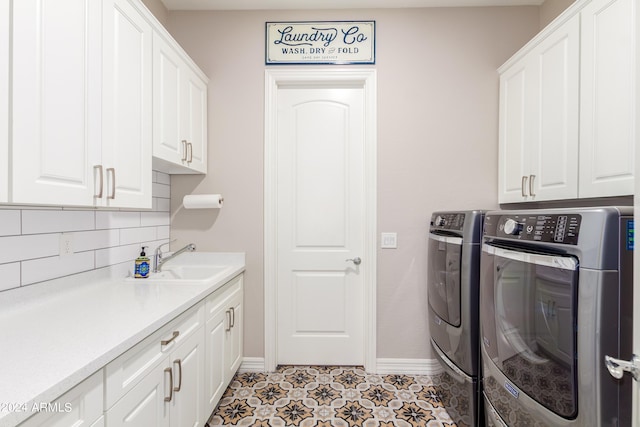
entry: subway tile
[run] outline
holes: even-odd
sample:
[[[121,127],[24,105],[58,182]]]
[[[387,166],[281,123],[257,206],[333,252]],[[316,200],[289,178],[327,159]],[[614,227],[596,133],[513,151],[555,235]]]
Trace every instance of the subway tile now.
[[[153,226],[170,225],[170,214],[167,212],[141,212],[141,226]]]
[[[154,211],[159,212],[170,212],[170,199],[158,198],[154,198]]]
[[[119,228],[138,227],[141,225],[140,216],[140,212],[120,211],[100,211],[96,213],[96,229],[110,229]]]
[[[166,198],[170,198],[170,186],[168,185],[157,183],[153,183],[152,186],[152,193],[153,197]]]
[[[22,210],[22,234],[36,234],[75,231],[90,230],[95,229],[95,213],[91,211],[59,210],[61,211],[43,210]]]
[[[161,172],[156,172],[156,177],[154,182],[169,185],[171,184],[171,178],[169,174]]]
[[[80,252],[111,247],[120,245],[120,233],[118,229],[107,229],[101,230],[79,232],[73,232],[73,246],[74,252]]]
[[[156,240],[156,227],[143,227],[139,228],[129,228],[120,230],[120,245],[126,245],[135,243],[139,244],[146,241],[151,241]]]
[[[31,235],[0,237],[0,264],[43,257],[59,255],[59,245],[60,233],[54,233],[52,234]]]
[[[21,219],[20,210],[0,210],[0,236],[4,236],[17,235],[21,234]]]
[[[159,226],[155,228],[157,229],[156,233],[156,238],[159,239],[169,239],[170,237],[170,227],[168,226]]]
[[[139,255],[140,247],[136,244],[131,245],[121,246],[105,249],[95,251],[96,264],[96,268],[104,267],[128,261],[131,261],[132,265],[134,261]]]
[[[88,251],[65,256],[57,256],[23,261],[21,267],[22,281],[22,285],[26,285],[53,279],[94,269],[94,255],[93,251]]]
[[[0,291],[6,290],[18,287],[20,286],[20,262],[15,262],[17,263],[3,264],[0,265]]]

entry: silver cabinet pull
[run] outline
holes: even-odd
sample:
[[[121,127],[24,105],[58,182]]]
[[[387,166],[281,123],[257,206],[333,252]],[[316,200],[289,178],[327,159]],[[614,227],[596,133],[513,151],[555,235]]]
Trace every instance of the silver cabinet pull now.
[[[534,192],[534,182],[536,175],[530,175],[529,178],[529,192],[530,196],[534,196],[536,195]]]
[[[187,161],[188,156],[187,155],[188,148],[188,144],[186,140],[182,140],[182,146],[183,156],[181,160],[183,161]]]
[[[171,338],[167,340],[163,340],[161,341],[161,345],[165,346],[169,344],[176,339],[179,335],[179,331],[174,331]]]
[[[192,163],[193,159],[193,150],[192,143],[189,142],[188,144],[188,148],[189,156],[188,163]]]
[[[103,166],[101,165],[95,165],[94,167],[94,171],[98,170],[99,180],[99,189],[98,194],[94,194],[94,198],[102,198],[103,196],[104,181],[103,174]]]
[[[521,189],[522,198],[523,197],[527,197],[526,190],[526,185],[528,177],[526,176],[522,176]]]
[[[226,332],[228,332],[230,331],[232,326],[231,325],[231,312],[232,311],[228,310],[224,313],[226,313],[228,322],[227,323],[228,326],[225,329]]]
[[[113,168],[107,168],[106,170],[107,174],[111,173],[111,178],[112,176],[111,183],[111,194],[106,198],[111,199],[115,199],[116,183],[115,173],[115,169]]]
[[[169,386],[169,390],[170,392],[168,397],[165,396],[164,399],[165,402],[169,402],[172,400],[173,394],[173,370],[170,368],[166,368],[165,367],[164,372],[169,374],[169,381],[170,385]]]
[[[179,377],[178,386],[173,388],[173,391],[178,392],[180,392],[181,388],[182,380],[182,366],[181,359],[175,359],[173,363],[178,365],[179,371]]]
[[[356,257],[352,259],[346,259],[346,261],[350,261],[354,263],[356,266],[361,264],[362,261],[360,257]]]
[[[233,307],[230,308],[231,312],[231,327],[232,329],[235,325],[235,308]]]

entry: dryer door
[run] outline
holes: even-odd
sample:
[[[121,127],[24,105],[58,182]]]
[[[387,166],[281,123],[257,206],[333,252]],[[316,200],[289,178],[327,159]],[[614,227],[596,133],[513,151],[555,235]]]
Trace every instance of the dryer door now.
[[[427,287],[428,285],[428,300],[432,309],[442,320],[455,327],[460,326],[461,320],[461,272],[462,238],[434,234],[430,232],[429,237]]]

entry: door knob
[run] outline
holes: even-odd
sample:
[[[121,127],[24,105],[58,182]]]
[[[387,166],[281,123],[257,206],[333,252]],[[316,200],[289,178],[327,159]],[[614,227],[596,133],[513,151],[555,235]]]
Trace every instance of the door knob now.
[[[356,265],[360,265],[362,261],[360,257],[356,257],[352,259],[346,259],[346,261],[350,261],[354,263]]]

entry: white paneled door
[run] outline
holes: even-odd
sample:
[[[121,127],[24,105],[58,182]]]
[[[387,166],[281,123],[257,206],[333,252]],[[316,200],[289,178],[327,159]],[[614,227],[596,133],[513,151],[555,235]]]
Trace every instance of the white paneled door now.
[[[366,253],[366,190],[365,186],[366,92],[362,84],[326,83],[311,82],[279,86],[277,91],[276,148],[276,221],[277,260],[276,264],[277,286],[277,364],[365,365],[365,276],[361,271],[373,258]]]

